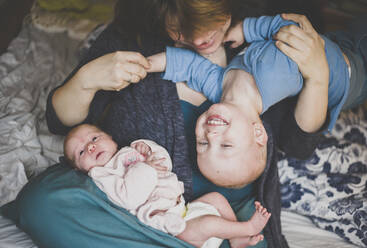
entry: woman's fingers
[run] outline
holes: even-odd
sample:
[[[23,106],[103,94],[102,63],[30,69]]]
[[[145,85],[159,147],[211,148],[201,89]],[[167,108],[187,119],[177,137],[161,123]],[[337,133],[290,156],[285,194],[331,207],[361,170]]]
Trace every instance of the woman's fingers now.
[[[290,20],[295,22],[299,24],[301,28],[307,32],[310,32],[315,31],[312,25],[306,16],[297,14],[283,14],[281,15],[283,19]]]
[[[279,30],[274,36],[274,38],[278,39],[280,34],[284,35],[284,37],[282,37],[286,40],[288,38],[292,38],[292,36],[296,36],[295,37],[306,42],[309,42],[312,38],[312,36],[313,34],[307,32],[300,27],[299,27],[295,25],[287,25],[289,26],[284,26],[281,28]],[[317,33],[316,34],[317,36]]]
[[[118,66],[119,68],[116,69],[124,71],[131,75],[130,78],[126,78],[126,80],[131,82],[135,82],[135,81],[130,81],[135,79],[137,78],[132,76],[134,75],[138,77],[138,81],[136,81],[137,82],[146,77],[147,73],[147,72],[141,65],[133,63],[124,63],[122,64],[118,64]]]
[[[289,57],[298,64],[299,64],[301,56],[300,50],[293,48],[295,47],[290,46],[285,43],[281,41],[277,41],[275,44],[283,53]]]
[[[136,52],[119,51],[100,57],[86,65],[83,70],[84,71],[83,76],[89,88],[93,88],[97,90],[116,90],[118,91],[126,87],[131,83],[136,83],[147,77],[147,70],[150,66],[149,61],[144,56]]]
[[[147,59],[139,53],[133,52],[116,52],[114,57],[116,61],[115,70],[116,78],[119,83],[123,81],[136,83],[140,81],[141,79],[145,78],[147,74],[147,70],[150,66],[148,59]]]
[[[117,63],[114,70],[115,80],[116,84],[115,86],[115,90],[120,90],[124,88],[130,83],[136,83],[140,81],[146,77],[147,73],[145,69],[140,65],[132,63]]]
[[[282,29],[273,37],[277,40],[285,43],[291,46],[296,49],[300,50],[304,49],[305,43],[306,45],[308,41],[309,42],[310,37],[306,37],[306,34],[298,32],[299,30],[299,28],[297,27],[298,29],[293,29],[293,31],[289,29]]]
[[[142,66],[146,69],[150,68],[150,64],[147,58],[145,58],[142,54],[135,52],[117,52],[117,55],[118,61],[125,62],[125,61],[136,64],[140,64]]]

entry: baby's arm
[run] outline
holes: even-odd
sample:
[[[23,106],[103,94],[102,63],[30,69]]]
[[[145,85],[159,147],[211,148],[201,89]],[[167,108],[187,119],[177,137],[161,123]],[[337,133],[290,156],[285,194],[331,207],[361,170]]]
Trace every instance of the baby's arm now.
[[[154,72],[165,71],[163,75],[163,79],[178,82],[186,81],[189,87],[194,90],[203,93],[211,102],[219,102],[221,97],[222,91],[223,68],[215,64],[198,54],[190,50],[181,48],[167,47],[166,52],[147,57],[151,64],[151,68],[148,72]],[[163,58],[164,53],[166,56]]]
[[[125,150],[120,150],[118,154],[115,156],[115,160],[108,163],[113,162],[110,166],[92,168],[88,173],[92,178],[96,184],[108,197],[111,201],[117,205],[125,208],[129,210],[134,210],[146,201],[156,186],[158,181],[157,175],[157,171],[150,166],[140,161],[127,165],[126,160],[129,160],[132,148],[123,149]]]
[[[137,141],[132,142],[131,147],[135,149],[141,154],[145,157],[145,161],[143,161],[158,171],[171,171],[172,169],[172,163],[169,155],[166,149],[159,145],[153,141],[149,140],[137,140]]]

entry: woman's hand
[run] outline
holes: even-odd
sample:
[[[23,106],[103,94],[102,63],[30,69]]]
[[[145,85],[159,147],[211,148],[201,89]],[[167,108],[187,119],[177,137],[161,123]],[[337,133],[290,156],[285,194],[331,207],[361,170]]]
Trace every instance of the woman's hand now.
[[[90,104],[98,90],[114,90],[118,91],[124,88],[130,84],[138,82],[147,75],[146,71],[150,66],[148,60],[138,52],[114,52],[98,58],[81,67],[77,73],[67,82],[64,85],[57,89],[52,97],[52,103],[56,113],[61,122],[67,126],[73,126],[83,121],[87,116],[89,112]]]
[[[234,48],[235,48],[243,44],[245,40],[243,29],[243,21],[241,21],[233,27],[230,28],[227,33],[224,39],[224,42],[232,42],[231,46],[229,47]]]
[[[309,21],[306,16],[295,14],[282,14],[282,18],[293,21],[299,24],[299,27],[295,25],[283,26],[274,37],[277,40],[276,45],[279,49],[294,61],[296,62],[305,80],[319,78],[321,82],[328,82],[329,70],[324,47],[325,42],[315,30]]]
[[[89,89],[93,91],[104,90],[114,90],[118,91],[126,87],[131,83],[136,83],[146,77],[147,71],[150,67],[150,64],[146,58],[138,52],[119,51],[112,53],[100,57],[83,66],[77,73],[81,83],[82,89]]]
[[[299,24],[299,27],[295,25],[285,26],[281,28],[274,38],[278,40],[276,44],[279,49],[296,62],[304,79],[304,86],[298,98],[294,114],[296,121],[300,128],[306,132],[314,132],[320,129],[326,120],[328,100],[329,69],[325,51],[325,42],[314,29],[308,19],[304,16],[296,14],[282,14],[282,17],[287,20],[291,20]]]

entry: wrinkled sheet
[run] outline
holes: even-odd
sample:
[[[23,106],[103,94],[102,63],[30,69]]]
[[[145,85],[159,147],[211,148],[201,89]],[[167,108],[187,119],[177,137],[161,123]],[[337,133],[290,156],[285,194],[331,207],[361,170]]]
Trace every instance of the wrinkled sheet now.
[[[12,41],[6,53],[0,55],[0,206],[14,199],[21,188],[32,177],[38,174],[50,165],[55,163],[62,152],[62,137],[52,135],[48,132],[45,120],[45,110],[47,96],[50,90],[60,83],[75,65],[77,58],[77,47],[80,42],[71,40],[65,33],[49,34],[37,30],[28,23],[24,23],[24,27],[18,37]]]

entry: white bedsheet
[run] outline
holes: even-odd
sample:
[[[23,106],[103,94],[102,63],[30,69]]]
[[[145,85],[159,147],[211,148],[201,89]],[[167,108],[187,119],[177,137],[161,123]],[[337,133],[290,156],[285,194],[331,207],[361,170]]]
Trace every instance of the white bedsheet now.
[[[357,246],[346,242],[335,234],[318,228],[306,217],[294,213],[283,211],[281,217],[283,232],[288,241],[290,248],[353,248]],[[0,215],[0,248],[35,248],[37,247],[31,240],[28,235],[16,227],[12,221],[5,218]]]
[[[0,215],[0,248],[37,248],[37,247],[32,241],[28,235],[16,227],[14,223],[11,220],[7,219]]]
[[[334,233],[319,228],[314,225],[309,218],[298,214],[286,211],[282,211],[281,216],[282,230],[288,242],[290,248],[353,248],[358,247],[350,243],[348,243]]]

